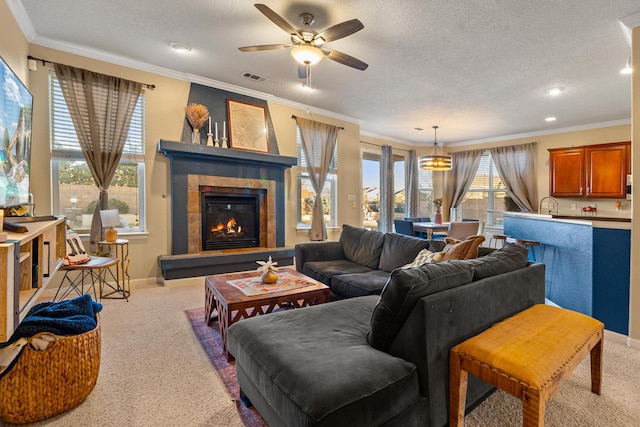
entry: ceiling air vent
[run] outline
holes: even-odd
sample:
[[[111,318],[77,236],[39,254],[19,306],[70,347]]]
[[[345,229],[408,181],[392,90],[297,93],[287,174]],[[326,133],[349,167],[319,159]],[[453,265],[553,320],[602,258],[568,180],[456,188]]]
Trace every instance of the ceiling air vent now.
[[[251,73],[246,72],[246,73],[243,74],[243,77],[256,81],[260,81],[261,82],[266,80],[265,78]]]

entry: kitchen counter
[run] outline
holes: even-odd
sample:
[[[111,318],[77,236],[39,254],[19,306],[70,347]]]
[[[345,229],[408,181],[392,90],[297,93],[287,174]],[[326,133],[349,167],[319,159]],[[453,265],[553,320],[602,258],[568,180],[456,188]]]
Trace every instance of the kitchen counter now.
[[[511,238],[537,241],[541,245],[532,248],[536,261],[546,264],[546,297],[560,306],[592,316],[603,322],[608,330],[628,335],[630,286],[631,219],[625,218],[618,218],[590,216],[551,215],[530,213],[503,212],[505,234]]]

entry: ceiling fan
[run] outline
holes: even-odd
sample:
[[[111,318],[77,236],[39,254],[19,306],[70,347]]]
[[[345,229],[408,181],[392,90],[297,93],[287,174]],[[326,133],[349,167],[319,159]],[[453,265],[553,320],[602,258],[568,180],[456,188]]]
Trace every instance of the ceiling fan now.
[[[295,28],[283,18],[263,3],[253,5],[268,18],[291,36],[291,43],[285,44],[274,44],[240,47],[239,51],[249,52],[292,48],[291,55],[299,62],[298,72],[299,78],[307,78],[309,71],[309,66],[318,62],[325,56],[337,62],[359,70],[365,70],[369,65],[360,60],[344,53],[325,47],[326,43],[346,37],[364,28],[363,24],[357,19],[348,20],[330,27],[318,33],[310,28],[314,21],[314,16],[310,13],[302,13],[300,17],[304,27],[301,31]]]

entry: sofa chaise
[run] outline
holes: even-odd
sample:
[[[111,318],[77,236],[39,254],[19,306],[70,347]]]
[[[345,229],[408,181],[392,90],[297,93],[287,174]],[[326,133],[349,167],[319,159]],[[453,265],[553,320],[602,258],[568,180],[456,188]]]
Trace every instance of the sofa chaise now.
[[[481,332],[494,324],[531,306],[545,301],[544,265],[528,262],[526,249],[516,245],[509,245],[478,259],[446,261],[392,271],[381,295],[356,297],[305,308],[285,311],[243,320],[229,327],[228,348],[236,360],[237,379],[242,391],[270,426],[444,426],[448,420],[449,351],[451,347]],[[467,397],[467,408],[477,404],[492,390],[491,386],[470,376]]]

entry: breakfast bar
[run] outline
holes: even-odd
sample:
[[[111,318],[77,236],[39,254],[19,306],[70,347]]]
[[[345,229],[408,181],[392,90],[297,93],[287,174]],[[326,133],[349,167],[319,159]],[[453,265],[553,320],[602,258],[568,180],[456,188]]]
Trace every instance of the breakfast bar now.
[[[628,335],[629,313],[631,225],[630,220],[623,218],[609,218],[594,216],[568,216],[504,212],[504,233],[512,239],[529,240],[539,242],[539,246],[531,248],[536,260],[546,265],[546,298],[563,307],[589,315],[603,322],[607,330]]]

